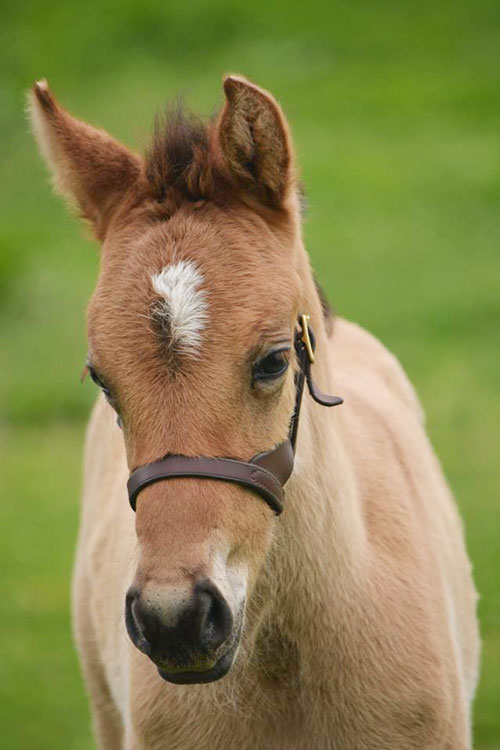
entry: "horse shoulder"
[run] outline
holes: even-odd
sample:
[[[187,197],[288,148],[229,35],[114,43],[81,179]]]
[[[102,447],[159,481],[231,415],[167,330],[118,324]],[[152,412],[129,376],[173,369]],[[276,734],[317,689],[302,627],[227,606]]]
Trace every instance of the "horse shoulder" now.
[[[449,647],[448,657],[456,666],[460,688],[467,704],[472,700],[477,680],[479,645],[475,612],[477,596],[472,580],[470,563],[466,551],[462,524],[453,498],[426,432],[424,414],[414,389],[398,361],[377,339],[355,324],[340,319],[336,323],[332,340],[333,366],[341,395],[345,396],[345,410],[340,421],[344,442],[354,470],[371,549],[379,571],[383,569],[390,574],[380,586],[389,600],[396,596],[398,581],[403,584],[397,596],[401,600],[408,596],[407,609],[421,608],[422,622],[430,622],[439,612],[437,628],[428,626],[426,638],[432,629],[435,654],[445,654]],[[407,635],[418,626],[409,622]]]

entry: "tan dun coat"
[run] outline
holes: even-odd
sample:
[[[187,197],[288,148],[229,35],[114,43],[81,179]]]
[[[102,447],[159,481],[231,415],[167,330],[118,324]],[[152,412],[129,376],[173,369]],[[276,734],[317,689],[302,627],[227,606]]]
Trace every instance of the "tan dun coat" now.
[[[297,181],[289,132],[283,114],[271,95],[244,79],[232,75],[224,80],[225,104],[217,119],[205,125],[175,111],[159,126],[147,157],[136,156],[106,134],[69,116],[42,81],[31,92],[31,113],[36,137],[54,175],[56,187],[76,205],[102,243],[101,272],[88,312],[89,371],[106,393],[96,404],[87,433],[82,517],[74,579],[74,625],[100,749],[119,750],[464,750],[471,747],[471,708],[479,669],[476,597],[457,510],[425,432],[421,407],[399,363],[377,340],[356,325],[330,315],[316,287],[302,242]],[[293,409],[295,360],[292,343],[297,315],[308,312],[317,341],[314,377],[323,391],[343,395],[345,404],[328,411],[304,394],[295,468],[286,488],[285,512],[278,519],[253,492],[222,482],[191,478],[157,482],[141,492],[134,515],[127,502],[126,481],[130,471],[169,453],[247,459],[285,439]]]

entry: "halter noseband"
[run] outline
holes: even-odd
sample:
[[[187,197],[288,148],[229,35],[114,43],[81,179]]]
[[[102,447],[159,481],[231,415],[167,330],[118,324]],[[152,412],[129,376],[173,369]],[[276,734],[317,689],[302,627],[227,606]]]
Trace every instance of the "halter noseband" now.
[[[189,457],[181,455],[167,455],[163,458],[138,468],[131,473],[127,485],[130,504],[135,512],[137,496],[146,486],[165,479],[192,477],[218,480],[239,484],[258,494],[278,516],[283,511],[284,487],[293,470],[295,449],[303,390],[306,381],[311,396],[319,404],[329,407],[343,403],[343,398],[323,394],[316,389],[311,374],[311,365],[314,361],[314,338],[308,324],[308,315],[301,315],[298,320],[298,329],[295,335],[294,344],[299,366],[296,378],[296,394],[295,407],[290,426],[288,438],[274,449],[257,454],[248,462],[228,458],[196,457]]]

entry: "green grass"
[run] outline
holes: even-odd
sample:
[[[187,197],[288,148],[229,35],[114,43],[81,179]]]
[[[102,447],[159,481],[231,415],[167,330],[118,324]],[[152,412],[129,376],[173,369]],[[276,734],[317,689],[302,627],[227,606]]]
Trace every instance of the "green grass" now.
[[[70,425],[56,425],[42,429],[26,427],[8,431],[2,440],[4,491],[0,511],[2,538],[2,563],[6,576],[1,604],[2,640],[2,655],[0,673],[0,696],[3,743],[5,747],[31,749],[66,748],[81,750],[93,746],[88,737],[86,703],[71,638],[69,618],[69,582],[78,517],[77,497],[80,465],[81,429]]]
[[[107,128],[124,141],[141,149],[156,109],[180,90],[197,111],[209,115],[220,100],[220,77],[225,70],[243,72],[276,93],[291,119],[310,206],[304,234],[317,271],[338,311],[373,331],[399,356],[419,392],[427,412],[429,430],[461,507],[481,598],[480,613],[484,646],[482,675],[475,712],[476,749],[500,749],[500,584],[498,435],[500,412],[498,393],[500,306],[499,302],[500,168],[498,137],[500,129],[500,6],[496,0],[402,3],[395,0],[295,3],[254,1],[250,6],[221,0],[184,3],[124,0],[119,6],[109,0],[78,5],[68,2],[17,2],[3,8],[0,29],[0,106],[2,221],[0,228],[1,443],[3,488],[1,565],[3,573],[0,718],[6,747],[59,750],[92,748],[86,703],[71,642],[68,593],[78,509],[78,491],[83,427],[93,391],[77,382],[85,358],[84,309],[97,272],[99,253],[52,195],[23,118],[23,90],[37,78],[46,76],[62,102],[78,115]]]

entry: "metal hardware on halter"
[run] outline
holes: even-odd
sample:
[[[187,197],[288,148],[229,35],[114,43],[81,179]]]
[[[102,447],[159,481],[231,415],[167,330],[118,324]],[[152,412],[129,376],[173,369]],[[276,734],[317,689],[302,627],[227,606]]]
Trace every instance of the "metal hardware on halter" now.
[[[309,359],[310,363],[313,364],[315,360],[314,351],[309,332],[309,324],[310,316],[305,314],[301,314],[300,318],[302,329],[302,334],[301,339],[305,346]]]
[[[284,487],[293,470],[295,449],[303,390],[306,381],[311,396],[317,403],[329,407],[344,403],[341,397],[326,395],[317,390],[311,376],[311,366],[315,360],[314,351],[315,343],[313,334],[309,326],[309,315],[301,314],[298,319],[299,330],[295,334],[294,345],[299,367],[296,376],[296,396],[294,412],[291,421],[288,438],[273,449],[258,454],[247,462],[229,458],[207,457],[189,457],[181,455],[168,455],[156,461],[138,468],[131,473],[127,484],[129,499],[132,509],[135,510],[137,497],[141,490],[152,483],[173,478],[203,478],[239,484],[259,495],[278,516],[283,511]]]

